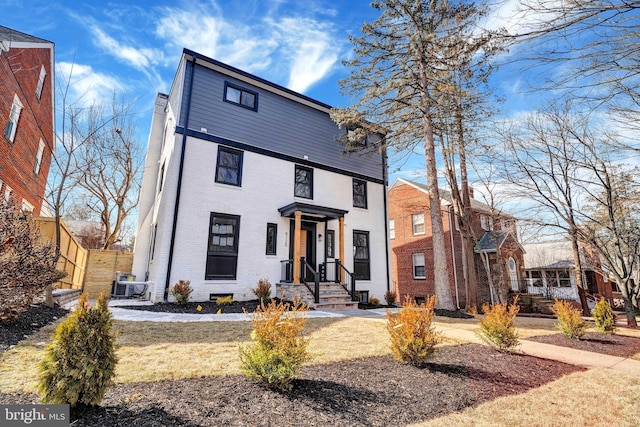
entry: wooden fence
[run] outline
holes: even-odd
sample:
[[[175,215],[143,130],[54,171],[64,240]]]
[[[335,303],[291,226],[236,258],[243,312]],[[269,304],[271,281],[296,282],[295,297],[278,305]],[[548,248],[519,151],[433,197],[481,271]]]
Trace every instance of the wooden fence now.
[[[111,295],[112,289],[112,282],[115,278],[116,272],[129,273],[132,271],[133,257],[133,252],[127,252],[107,250],[89,250],[86,270],[87,272],[84,285],[84,292],[88,293],[90,299],[98,296],[102,290],[107,295]]]
[[[85,270],[87,258],[87,250],[83,248],[64,223],[65,222],[61,222],[60,250],[61,252],[57,266],[58,270],[67,271],[67,275],[54,286],[59,289],[82,289],[85,274]],[[34,220],[39,228],[43,241],[50,241],[55,242],[56,238],[55,219],[51,217],[35,217]]]

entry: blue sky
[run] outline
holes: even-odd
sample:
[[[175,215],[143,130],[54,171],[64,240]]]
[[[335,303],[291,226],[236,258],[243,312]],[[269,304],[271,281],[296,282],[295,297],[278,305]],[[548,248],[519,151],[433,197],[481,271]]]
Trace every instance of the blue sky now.
[[[73,66],[71,89],[75,96],[109,101],[114,91],[136,101],[141,145],[146,144],[154,97],[157,92],[169,92],[183,46],[239,68],[333,106],[347,106],[348,100],[340,96],[337,81],[349,74],[340,61],[352,55],[348,35],[357,35],[363,22],[376,20],[378,13],[370,7],[368,0],[335,1],[325,0],[258,0],[228,1],[198,0],[182,1],[112,1],[102,2],[31,0],[0,0],[0,24],[54,42],[57,68],[57,84],[69,76]],[[498,94],[506,96],[511,115],[528,105],[521,75],[512,69],[501,70],[496,87]],[[424,160],[420,154],[408,162],[391,164],[391,181],[398,175],[418,179],[424,169]],[[489,17],[489,26],[513,26],[522,25],[512,18],[515,1],[506,2],[501,12]]]

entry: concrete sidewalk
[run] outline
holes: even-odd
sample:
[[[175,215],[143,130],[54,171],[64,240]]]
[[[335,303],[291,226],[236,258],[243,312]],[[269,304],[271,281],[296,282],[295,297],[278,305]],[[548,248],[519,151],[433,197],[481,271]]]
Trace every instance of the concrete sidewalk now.
[[[595,353],[564,347],[524,340],[520,340],[519,353],[589,368],[596,367],[608,368],[640,377],[640,360],[626,358]],[[201,322],[224,321],[250,321],[250,315],[244,314],[184,314],[166,313],[135,310],[127,310],[126,305],[152,305],[147,301],[125,300],[111,300],[109,305],[115,319],[129,321],[172,322]],[[385,319],[387,309],[380,309],[364,310],[354,309],[337,312],[315,311],[309,311],[306,317],[313,318],[330,317],[334,318],[345,317],[355,317]],[[439,324],[437,329],[446,337],[461,342],[484,344],[473,331],[454,327],[447,325]]]

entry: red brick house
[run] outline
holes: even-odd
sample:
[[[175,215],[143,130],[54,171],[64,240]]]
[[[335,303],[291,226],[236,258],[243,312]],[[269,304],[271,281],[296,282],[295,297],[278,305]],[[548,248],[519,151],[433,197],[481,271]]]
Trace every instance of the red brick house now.
[[[388,194],[392,277],[394,289],[401,298],[408,294],[418,301],[427,296],[434,294],[433,252],[432,247],[428,192],[426,185],[401,178],[398,178],[389,189]],[[478,242],[475,249],[475,265],[477,276],[478,304],[496,301],[496,288],[491,292],[484,260],[488,260],[495,288],[499,286],[506,290],[520,291],[526,289],[523,279],[524,251],[517,239],[514,218],[501,212],[497,212],[485,204],[471,198],[472,223]],[[441,189],[441,210],[448,256],[449,278],[452,295],[458,307],[464,307],[466,300],[464,279],[461,235],[449,192]]]
[[[0,26],[0,132],[0,199],[13,201],[35,215],[40,215],[45,195],[45,189],[55,141],[54,134],[54,46],[52,42],[5,27]]]

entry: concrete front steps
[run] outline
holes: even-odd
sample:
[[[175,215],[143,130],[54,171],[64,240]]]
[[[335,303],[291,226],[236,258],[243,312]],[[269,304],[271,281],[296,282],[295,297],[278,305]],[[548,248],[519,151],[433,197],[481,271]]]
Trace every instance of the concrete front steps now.
[[[338,283],[328,282],[324,282],[320,284],[320,302],[315,304],[313,295],[304,284],[280,283],[276,284],[276,296],[282,299],[290,301],[297,298],[301,300],[310,307],[316,310],[325,311],[336,311],[354,309],[358,309],[358,301],[351,301],[350,294]]]

